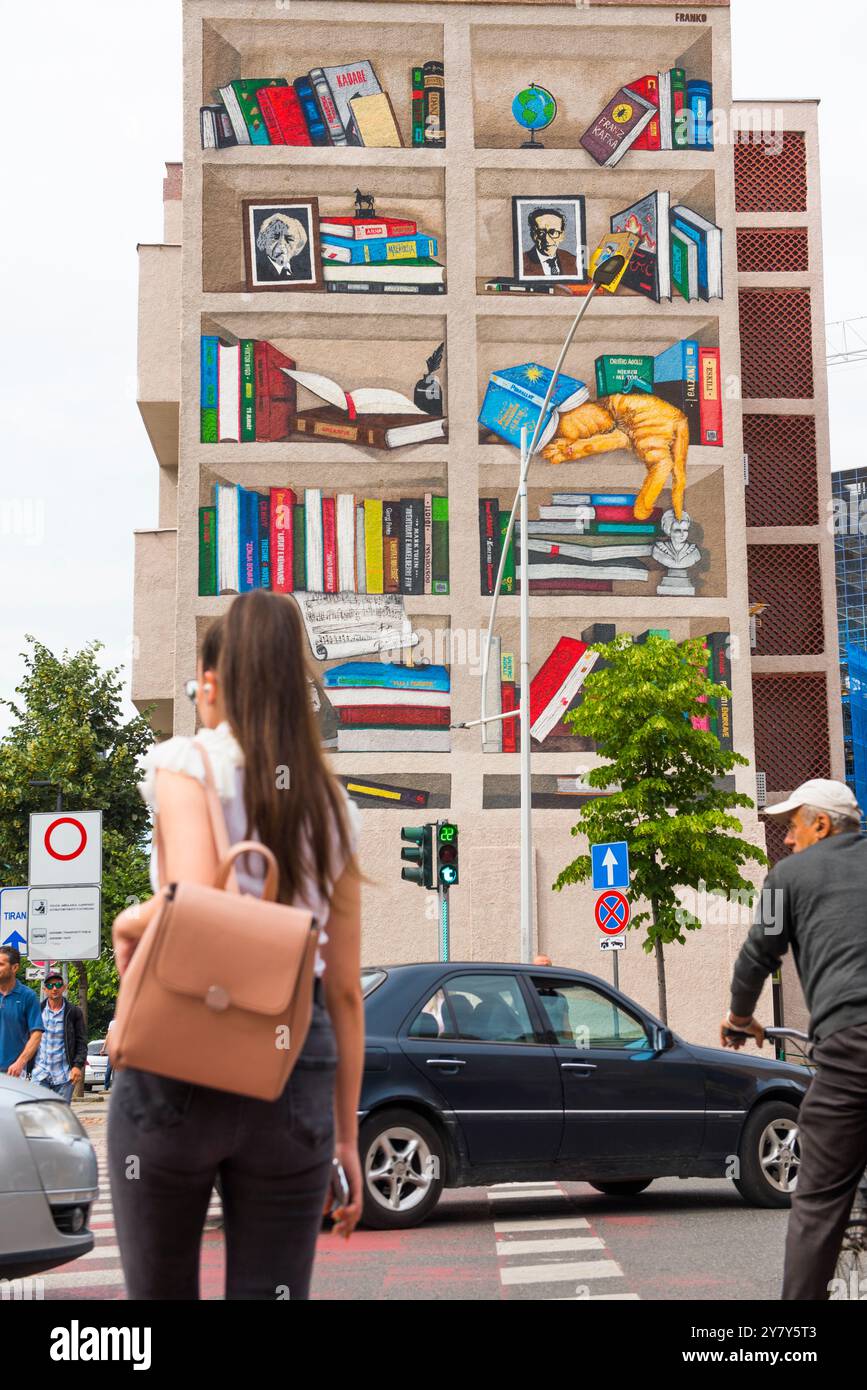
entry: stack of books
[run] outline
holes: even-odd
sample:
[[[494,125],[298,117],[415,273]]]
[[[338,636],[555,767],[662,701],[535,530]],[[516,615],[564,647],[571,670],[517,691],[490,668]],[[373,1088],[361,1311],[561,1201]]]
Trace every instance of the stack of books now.
[[[661,398],[680,409],[687,418],[691,445],[723,447],[723,417],[720,384],[720,349],[713,347],[704,347],[696,340],[681,340],[656,357],[638,354],[605,354],[595,360],[597,397],[622,393],[641,392]]]
[[[224,344],[216,335],[201,336],[200,438],[202,443],[283,441],[297,434],[389,450],[445,437],[446,423],[444,416],[428,414],[402,393],[385,388],[362,388],[347,393],[334,381],[318,373],[296,371],[294,360],[263,340],[243,339],[234,344]],[[303,410],[297,407],[298,384],[325,404]]]
[[[646,522],[636,522],[633,510],[637,489],[616,493],[554,493],[550,504],[539,506],[537,518],[528,521],[526,545],[530,594],[612,593],[614,582],[646,582],[650,574],[642,560],[651,554],[662,510],[657,508]],[[481,594],[492,595],[509,515],[495,497],[482,497],[479,506]],[[499,592],[520,594],[522,538],[518,521],[508,550]]]
[[[412,666],[394,663],[353,661],[327,669],[323,678],[326,694],[338,717],[337,752],[450,752],[450,677],[446,667],[435,665]]]
[[[655,151],[691,148],[713,149],[712,101],[712,84],[701,79],[688,80],[684,68],[676,67],[658,73],[645,75],[620,88],[582,135],[580,142],[596,162],[605,167],[614,167],[630,149]]]
[[[611,232],[632,232],[641,238],[623,276],[623,285],[654,300],[672,299],[672,287],[687,301],[723,298],[723,256],[721,228],[682,203],[672,207],[669,192],[657,190],[610,217]]]
[[[260,78],[252,77],[232,81],[217,90],[218,101],[199,108],[202,148],[267,145],[402,147],[405,143],[388,93],[382,89],[370,60],[363,59],[340,65],[319,67],[290,81],[283,77]],[[443,63],[432,61],[413,67],[410,74],[412,121],[411,145],[441,147],[445,145],[445,100]]]
[[[199,595],[233,594],[260,588],[281,592],[444,594],[449,592],[448,497],[429,493],[393,500],[358,498],[352,492],[325,496],[319,488],[304,488],[302,501],[292,487],[276,487],[260,491],[239,485],[215,484],[214,504],[199,508]]]
[[[437,238],[420,230],[415,219],[375,216],[371,217],[327,215],[320,220],[321,254],[325,284],[328,291],[373,293],[444,294],[444,266],[436,260],[438,249]]]

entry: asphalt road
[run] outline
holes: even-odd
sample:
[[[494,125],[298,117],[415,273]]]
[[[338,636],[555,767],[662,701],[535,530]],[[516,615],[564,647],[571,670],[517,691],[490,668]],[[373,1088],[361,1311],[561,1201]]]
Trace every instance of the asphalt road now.
[[[659,1180],[637,1198],[608,1198],[584,1184],[524,1184],[449,1191],[432,1217],[421,1227],[398,1233],[357,1231],[348,1243],[324,1232],[319,1242],[311,1297],[318,1300],[639,1300],[778,1300],[787,1213],[749,1208],[726,1181]],[[86,1257],[43,1276],[45,1299],[123,1299],[125,1294],[104,1166],[104,1108],[93,1106],[81,1114],[100,1157],[102,1197],[92,1217],[97,1247]],[[202,1297],[221,1298],[224,1262],[219,1207],[215,1196],[202,1247]]]

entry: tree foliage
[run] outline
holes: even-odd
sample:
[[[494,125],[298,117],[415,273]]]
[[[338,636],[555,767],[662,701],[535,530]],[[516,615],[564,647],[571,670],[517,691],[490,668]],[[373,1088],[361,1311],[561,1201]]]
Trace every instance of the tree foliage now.
[[[66,809],[103,811],[102,952],[99,961],[76,963],[69,994],[74,998],[76,984],[86,986],[81,998],[94,1004],[94,1021],[102,1029],[112,1014],[118,981],[110,938],[111,921],[130,899],[149,897],[148,864],[149,812],[138,791],[137,759],[151,746],[155,737],[144,715],[123,719],[121,669],[103,669],[96,658],[102,644],[93,641],[76,653],[57,656],[30,635],[23,655],[25,671],[14,700],[2,700],[11,713],[10,727],[0,741],[0,876],[4,885],[25,885],[28,878],[29,813],[54,808],[58,786]],[[50,782],[53,786],[33,786],[32,781]]]
[[[685,944],[684,931],[698,930],[703,924],[680,903],[678,887],[745,896],[737,901],[747,901],[755,888],[740,870],[749,861],[767,864],[765,852],[742,838],[742,823],[733,810],[755,805],[747,795],[722,789],[721,779],[735,767],[749,762],[742,755],[722,749],[715,733],[694,727],[690,716],[707,715],[708,701],[729,691],[706,675],[707,653],[700,638],[678,643],[653,635],[640,645],[622,633],[610,643],[594,646],[603,663],[585,679],[583,702],[565,717],[576,734],[594,739],[604,763],[584,776],[587,785],[609,793],[586,803],[571,834],[585,836],[590,844],[625,840],[629,846],[631,885],[626,897],[640,909],[631,916],[630,931],[645,926],[644,951],[656,951],[660,974],[660,1013],[666,1018],[662,946],[674,942]],[[590,854],[581,854],[561,871],[552,887],[558,890],[591,878]]]

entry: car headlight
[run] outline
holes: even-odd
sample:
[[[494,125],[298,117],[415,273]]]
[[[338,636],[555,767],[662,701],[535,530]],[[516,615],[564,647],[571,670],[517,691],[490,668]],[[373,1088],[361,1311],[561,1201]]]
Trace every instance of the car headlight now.
[[[18,1120],[23,1132],[27,1138],[52,1139],[83,1136],[84,1132],[77,1118],[65,1103],[52,1101],[38,1101],[18,1104],[15,1109]]]

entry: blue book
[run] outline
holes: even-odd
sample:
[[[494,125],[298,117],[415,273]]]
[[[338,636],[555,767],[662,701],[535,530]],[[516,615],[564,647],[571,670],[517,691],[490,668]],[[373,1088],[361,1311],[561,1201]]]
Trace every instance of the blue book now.
[[[383,237],[359,240],[325,234],[321,236],[323,261],[355,264],[400,262],[408,259],[427,258],[436,258],[438,245],[436,238],[422,234],[414,234],[404,237]]]
[[[307,76],[301,76],[294,80],[293,85],[298,96],[305,122],[313,145],[318,146],[330,144],[328,132],[322,118],[316,101],[312,84]]]
[[[528,363],[491,374],[478,422],[509,443],[520,448],[522,426],[526,426],[528,448],[537,424],[552,374],[550,369],[534,363]],[[584,382],[561,373],[558,379],[537,442],[536,451],[541,450],[556,433],[560,413],[575,408],[588,400],[589,393]]]
[[[695,340],[681,340],[654,359],[654,394],[682,411],[687,417],[691,445],[697,445],[701,443],[699,376],[699,343]]]
[[[708,249],[707,236],[705,232],[678,216],[672,216],[672,225],[683,235],[696,245],[698,254],[698,292],[701,299],[706,301],[710,299],[708,271]]]
[[[238,531],[239,539],[239,593],[248,592],[259,587],[259,543],[258,494],[254,491],[238,485],[239,523]]]
[[[218,401],[218,383],[217,366],[219,338],[215,335],[202,335],[200,347],[201,355],[200,382],[200,408],[216,408]]]
[[[627,493],[613,494],[592,494],[590,500],[592,506],[633,506],[637,493]]]
[[[449,672],[445,666],[437,665],[411,667],[396,663],[387,663],[362,661],[344,663],[326,670],[324,674],[325,687],[377,687],[386,689],[431,690],[448,692],[450,688]]]

